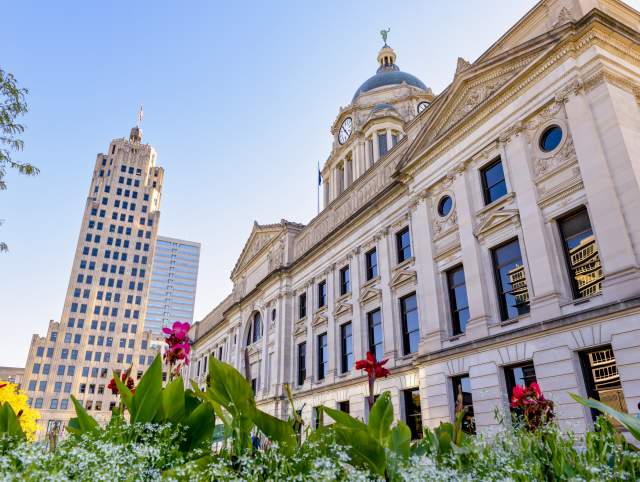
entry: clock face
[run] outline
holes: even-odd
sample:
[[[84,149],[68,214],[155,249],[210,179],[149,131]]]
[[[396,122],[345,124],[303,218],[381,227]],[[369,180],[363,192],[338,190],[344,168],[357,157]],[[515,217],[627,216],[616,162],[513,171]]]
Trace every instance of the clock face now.
[[[352,127],[353,123],[351,117],[347,117],[343,122],[340,128],[339,133],[338,139],[340,144],[344,144],[349,138],[352,132]]]
[[[429,102],[423,101],[419,103],[417,107],[417,112],[418,114],[422,112],[429,106]]]

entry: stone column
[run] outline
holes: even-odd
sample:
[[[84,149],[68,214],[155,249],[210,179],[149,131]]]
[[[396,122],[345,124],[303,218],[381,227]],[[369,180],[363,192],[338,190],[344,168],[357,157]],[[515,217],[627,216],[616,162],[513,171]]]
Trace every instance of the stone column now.
[[[391,278],[391,270],[394,265],[393,250],[388,228],[383,228],[376,236],[378,248],[378,263],[380,278],[380,285],[382,301],[381,311],[382,317],[383,346],[385,358],[395,359],[397,352],[397,346],[396,333],[393,312],[393,300],[390,286]]]
[[[455,204],[464,270],[466,287],[470,313],[470,318],[467,325],[466,332],[468,338],[477,338],[489,335],[487,323],[490,318],[489,305],[485,295],[486,278],[483,269],[480,248],[475,237],[473,221],[475,214],[469,194],[473,191],[468,187],[467,172],[463,170],[457,170],[453,184],[453,188],[455,195]]]
[[[326,289],[327,295],[326,304],[327,326],[327,338],[329,355],[328,360],[328,365],[326,377],[327,383],[333,383],[335,379],[337,360],[339,356],[339,344],[337,344],[338,334],[335,320],[333,315],[335,307],[335,264],[332,264],[329,269],[325,271],[326,278]]]
[[[387,151],[391,150],[393,146],[392,143],[392,133],[391,129],[387,129],[386,131],[387,145]]]
[[[349,256],[351,284],[352,322],[352,337],[354,360],[364,359],[367,350],[363,347],[363,332],[366,332],[365,320],[363,318],[360,303],[360,297],[361,253],[359,247],[352,251]]]
[[[314,371],[313,358],[315,342],[314,338],[315,336],[312,325],[314,306],[315,308],[314,295],[314,279],[311,279],[307,285],[306,290],[307,295],[306,322],[306,331],[307,335],[306,340],[306,356],[305,360],[306,364],[306,380],[305,382],[314,380]]]
[[[419,352],[424,353],[441,348],[441,343],[446,334],[442,328],[440,322],[443,318],[441,299],[438,293],[437,282],[438,274],[433,255],[433,247],[431,239],[431,227],[427,203],[423,195],[416,195],[411,207],[410,214],[413,249],[413,254],[415,258],[415,267],[417,275],[417,295],[420,326],[420,345]]]
[[[527,140],[522,133],[522,128],[518,125],[500,139],[500,145],[503,159],[507,160],[511,167],[511,183],[513,191],[517,194],[517,203],[528,264],[529,279],[527,279],[527,285],[531,302],[531,311],[536,319],[547,319],[560,315],[559,302],[559,281],[555,275],[560,262],[555,255],[555,250],[545,231],[545,223],[537,204],[538,198],[531,167],[532,163],[529,153]]]
[[[379,146],[378,135],[376,131],[373,131],[372,137],[373,143],[373,161],[372,166],[379,158]]]
[[[585,191],[587,195],[589,214],[600,252],[600,258],[605,279],[603,283],[603,294],[606,300],[618,300],[636,294],[638,290],[634,283],[624,283],[638,276],[638,264],[618,193],[622,186],[617,186],[612,173],[611,162],[605,153],[600,133],[607,130],[602,125],[599,129],[588,100],[580,84],[573,84],[560,100],[565,101],[565,107],[569,125],[572,133]]]

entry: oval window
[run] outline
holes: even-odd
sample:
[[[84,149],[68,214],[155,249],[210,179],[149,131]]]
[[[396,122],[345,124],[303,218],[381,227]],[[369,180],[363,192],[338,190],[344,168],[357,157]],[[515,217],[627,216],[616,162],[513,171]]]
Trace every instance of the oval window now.
[[[453,206],[453,202],[450,196],[445,196],[439,201],[438,208],[438,212],[440,216],[444,217],[448,215],[451,211]]]
[[[547,152],[552,151],[557,148],[561,141],[563,136],[563,131],[558,125],[554,125],[547,128],[541,135],[539,144],[542,151]]]

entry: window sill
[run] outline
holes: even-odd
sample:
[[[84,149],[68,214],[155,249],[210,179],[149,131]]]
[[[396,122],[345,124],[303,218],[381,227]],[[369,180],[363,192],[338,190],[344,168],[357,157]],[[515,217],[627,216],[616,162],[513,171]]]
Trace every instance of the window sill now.
[[[459,340],[464,337],[465,337],[466,333],[459,333],[461,334],[452,335],[449,337],[447,341],[452,342],[458,341]]]
[[[367,281],[362,285],[362,288],[367,288],[376,284],[380,281],[380,275],[377,276]]]
[[[508,326],[516,323],[520,321],[525,320],[531,316],[529,315],[521,315],[523,316],[516,317],[506,320],[500,321],[499,326]]]
[[[600,292],[587,297],[575,299],[572,299],[564,303],[560,304],[560,307],[571,306],[569,305],[576,306],[580,306],[580,305],[588,303],[595,299],[602,296],[602,291]]]
[[[335,302],[336,304],[340,302],[344,301],[350,298],[352,293],[350,291],[340,296],[335,300]]]
[[[486,205],[479,210],[475,213],[477,217],[485,214],[496,209],[501,206],[508,203],[510,201],[515,198],[515,194],[513,191],[506,194],[500,198]]]
[[[407,267],[408,266],[413,264],[415,260],[415,256],[412,256],[398,263],[397,263],[393,269],[395,270],[393,271],[400,270]]]

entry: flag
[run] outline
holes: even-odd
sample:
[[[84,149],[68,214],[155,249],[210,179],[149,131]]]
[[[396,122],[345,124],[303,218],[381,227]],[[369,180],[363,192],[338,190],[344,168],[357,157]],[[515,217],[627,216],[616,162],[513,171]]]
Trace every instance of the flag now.
[[[318,163],[318,168],[317,166],[318,174],[318,185],[319,187],[322,183],[322,176],[321,174],[319,162]]]

